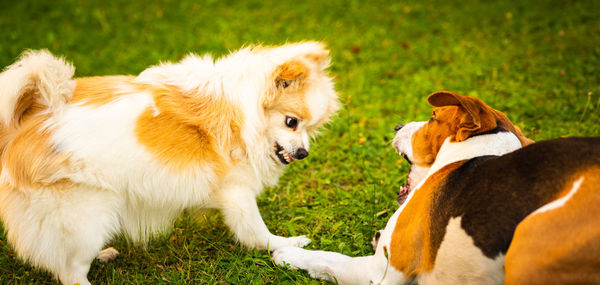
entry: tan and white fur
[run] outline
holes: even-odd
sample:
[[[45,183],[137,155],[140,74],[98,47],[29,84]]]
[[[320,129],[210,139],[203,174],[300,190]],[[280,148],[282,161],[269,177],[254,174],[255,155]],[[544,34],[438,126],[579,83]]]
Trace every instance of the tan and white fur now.
[[[300,248],[280,248],[273,253],[273,259],[278,264],[307,270],[311,276],[344,284],[598,284],[600,280],[600,190],[600,138],[563,138],[533,143],[503,113],[493,109],[477,98],[464,96],[447,91],[441,91],[428,96],[428,102],[435,107],[429,121],[399,125],[393,144],[397,151],[412,164],[406,186],[401,188],[399,198],[401,205],[388,222],[386,228],[376,234],[374,240],[375,254],[367,257],[349,257],[338,253],[305,250]]]
[[[388,221],[385,228],[377,233],[377,239],[374,243],[375,255],[359,257],[350,257],[335,252],[315,251],[289,247],[281,248],[273,252],[273,260],[277,264],[305,270],[313,277],[341,284],[418,284],[500,284],[503,279],[503,255],[492,261],[484,256],[461,227],[461,218],[451,219],[446,228],[446,234],[433,263],[419,260],[423,237],[413,236],[413,232],[407,231],[406,242],[399,243],[401,231],[421,224],[428,212],[423,212],[405,211],[406,208],[422,201],[411,201],[422,189],[423,184],[434,175],[439,175],[441,169],[456,162],[487,155],[502,155],[513,151],[532,141],[522,136],[518,129],[508,132],[478,135],[457,140],[458,121],[451,117],[449,121],[456,121],[457,125],[453,132],[441,133],[439,137],[435,137],[435,131],[427,137],[432,141],[422,141],[422,138],[416,138],[415,133],[425,129],[432,121],[414,122],[398,127],[393,143],[398,153],[403,155],[413,163],[409,177],[413,186],[406,199]],[[447,112],[449,116],[457,117],[465,112]],[[473,132],[483,130],[483,123],[478,123]],[[438,92],[429,96],[440,95],[452,92]],[[415,153],[423,149],[417,143],[428,150],[423,153]],[[433,139],[440,139],[436,146]]]
[[[1,149],[0,214],[9,242],[19,256],[33,265],[50,271],[64,284],[89,284],[87,273],[94,258],[109,260],[118,254],[113,248],[101,251],[115,235],[123,233],[134,242],[143,242],[153,235],[170,229],[174,219],[187,207],[217,208],[223,213],[225,221],[241,244],[250,248],[275,249],[286,246],[304,246],[311,241],[304,236],[284,237],[271,234],[261,217],[255,200],[265,186],[276,184],[284,165],[308,155],[309,139],[340,108],[331,78],[325,69],[329,66],[328,52],[320,42],[303,42],[274,47],[247,47],[218,59],[205,55],[201,57],[192,54],[177,63],[165,63],[146,69],[137,76],[116,76],[73,78],[74,68],[71,64],[44,51],[29,51],[0,75],[0,145]]]

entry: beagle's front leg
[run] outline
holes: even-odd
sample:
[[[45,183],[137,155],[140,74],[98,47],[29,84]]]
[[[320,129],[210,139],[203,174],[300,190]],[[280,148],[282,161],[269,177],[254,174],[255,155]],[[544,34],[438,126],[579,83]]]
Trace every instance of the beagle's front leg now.
[[[390,267],[387,259],[383,253],[378,251],[375,255],[359,257],[351,257],[334,252],[306,250],[298,247],[285,247],[274,251],[272,257],[276,264],[282,266],[289,266],[294,269],[302,269],[307,271],[311,277],[339,284],[393,284],[402,283],[404,278],[397,272]]]
[[[306,270],[312,277],[340,284],[403,284],[409,281],[402,272],[396,270],[390,263],[391,254],[388,250],[390,247],[391,237],[396,225],[397,219],[401,212],[403,207],[400,207],[388,221],[385,229],[377,232],[373,241],[375,249],[375,254],[371,256],[355,257],[350,257],[339,253],[323,251],[314,251],[291,247],[284,247],[274,251],[272,257],[275,263],[282,266],[288,265],[292,268]]]

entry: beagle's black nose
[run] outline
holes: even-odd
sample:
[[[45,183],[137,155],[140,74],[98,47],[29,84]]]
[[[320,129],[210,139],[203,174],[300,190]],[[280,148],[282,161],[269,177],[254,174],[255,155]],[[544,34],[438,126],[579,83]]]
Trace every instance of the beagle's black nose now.
[[[299,148],[296,152],[295,154],[295,158],[300,160],[308,156],[308,154],[309,154],[307,150],[303,148]]]
[[[399,124],[397,125],[396,125],[394,129],[396,132],[398,131],[406,125],[402,124]]]

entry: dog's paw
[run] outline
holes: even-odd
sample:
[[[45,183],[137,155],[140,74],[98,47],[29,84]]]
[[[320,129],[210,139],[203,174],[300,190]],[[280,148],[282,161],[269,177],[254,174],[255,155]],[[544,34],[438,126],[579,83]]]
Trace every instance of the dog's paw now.
[[[299,268],[304,269],[302,261],[303,261],[301,252],[305,250],[298,247],[290,246],[287,247],[283,247],[273,251],[272,255],[272,259],[274,263],[280,266],[288,266],[293,269],[297,269]]]
[[[306,270],[312,278],[332,281],[330,274],[328,274],[327,266],[320,264],[318,257],[318,252],[306,250],[298,247],[283,247],[274,251],[272,254],[272,259],[277,265],[294,269]]]
[[[307,238],[307,237],[303,235],[301,236],[292,237],[288,238],[290,241],[290,246],[293,246],[301,248],[306,246],[307,245],[311,242],[311,239]]]
[[[115,259],[119,254],[119,252],[115,249],[113,247],[109,247],[99,252],[97,258],[99,261],[104,263],[109,262]]]
[[[309,244],[311,241],[310,239],[303,235],[303,236],[288,237],[272,236],[270,237],[269,242],[269,247],[268,247],[271,251],[274,250],[284,247],[303,247]]]

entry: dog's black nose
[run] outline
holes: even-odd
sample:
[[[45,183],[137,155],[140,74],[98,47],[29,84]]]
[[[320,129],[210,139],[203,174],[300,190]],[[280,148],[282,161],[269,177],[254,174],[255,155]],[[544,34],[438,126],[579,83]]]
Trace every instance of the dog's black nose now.
[[[307,150],[303,148],[299,148],[296,152],[295,154],[295,158],[298,159],[302,159],[308,156],[308,154],[309,154]]]
[[[398,131],[406,125],[402,124],[399,124],[397,125],[396,125],[394,129],[396,132]]]

